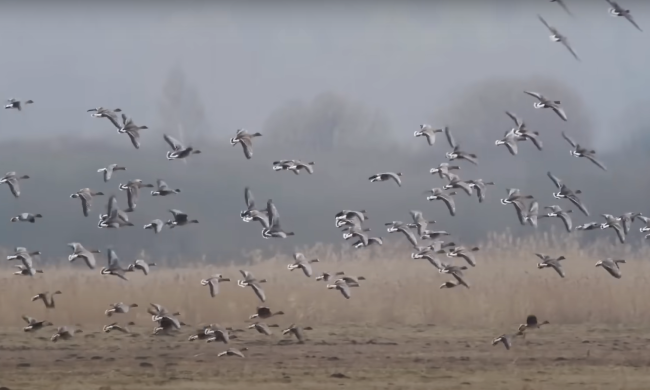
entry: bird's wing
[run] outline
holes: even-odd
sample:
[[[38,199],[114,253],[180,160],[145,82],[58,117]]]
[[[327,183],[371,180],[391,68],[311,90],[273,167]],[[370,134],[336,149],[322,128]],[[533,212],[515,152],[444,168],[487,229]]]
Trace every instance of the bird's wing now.
[[[249,137],[244,137],[240,139],[240,141],[244,154],[247,159],[251,159],[253,154],[253,148],[251,140]]]
[[[522,127],[524,124],[519,117],[518,117],[513,113],[509,111],[505,111],[506,115],[508,115],[515,123],[515,124],[517,127],[518,128]]]
[[[445,135],[447,139],[450,146],[450,147],[455,148],[456,148],[457,145],[449,127],[445,127]]]
[[[456,209],[455,207],[455,203],[454,199],[450,196],[441,196],[441,198],[446,205],[449,211],[452,216],[455,216]]]
[[[253,194],[248,186],[245,189],[245,202],[247,206],[248,210],[250,210],[254,208],[255,206],[255,202]]]
[[[554,104],[552,107],[552,108],[557,115],[563,120],[566,121],[568,120],[565,112],[563,108],[559,106]]]
[[[551,262],[550,265],[563,279],[565,276],[565,274],[559,263],[553,262]]]
[[[586,207],[579,198],[575,195],[570,195],[568,198],[571,202],[577,206],[586,216],[589,216],[590,215]]]
[[[562,185],[561,180],[555,176],[549,171],[547,172],[547,176],[551,179],[558,189],[560,189]]]
[[[119,267],[119,259],[114,250],[110,248],[107,250],[108,262],[109,268],[118,267]]]
[[[402,227],[397,230],[401,231],[406,236],[409,241],[413,246],[417,246],[417,239],[411,230],[406,227]]]
[[[621,244],[625,243],[625,233],[620,225],[616,224],[611,225],[611,226],[615,231],[617,235],[620,242]]]
[[[256,283],[253,283],[250,285],[259,299],[263,302],[265,302],[266,299],[265,294],[262,288]]]
[[[267,211],[269,219],[269,222],[270,226],[274,226],[279,224],[279,215],[278,211],[276,207],[270,199],[267,202]]]
[[[634,20],[630,13],[626,13],[624,16],[637,30],[642,31],[643,31],[637,24]]]
[[[166,134],[163,135],[164,139],[173,150],[176,151],[183,149],[184,149],[184,147],[182,143],[173,137],[170,136]]]
[[[12,178],[6,181],[14,197],[18,198],[20,195],[20,188],[18,182],[19,181],[14,178]]]
[[[542,100],[546,100],[542,94],[536,92],[528,91],[524,91],[524,93],[525,93],[536,98],[541,101]]]
[[[568,42],[566,38],[564,38],[561,42],[569,51],[574,57],[576,60],[581,61],[578,55],[577,54]]]
[[[563,131],[561,132],[562,136],[572,147],[576,148],[577,145],[576,142]]]
[[[563,222],[567,231],[570,232],[571,232],[572,228],[572,221],[570,217],[567,213],[563,212],[562,212],[558,214],[558,216]]]
[[[541,15],[537,15],[539,20],[547,27],[547,29],[553,33],[557,32],[556,31],[554,28],[549,25]]]
[[[505,141],[505,145],[512,156],[513,155],[517,155],[518,153],[518,147],[516,141],[513,139],[509,139]]]
[[[591,154],[584,155],[584,157],[585,157],[600,168],[605,171],[607,171],[606,167],[600,162],[592,155]]]

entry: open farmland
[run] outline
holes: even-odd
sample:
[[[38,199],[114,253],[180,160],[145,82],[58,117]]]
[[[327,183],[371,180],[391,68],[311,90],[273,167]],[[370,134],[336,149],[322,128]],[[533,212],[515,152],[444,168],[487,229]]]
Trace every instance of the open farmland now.
[[[388,244],[380,252],[340,251],[321,245],[304,252],[319,259],[314,273],[339,271],[367,278],[349,300],[299,271],[287,272],[290,256],[253,260],[250,265],[216,267],[205,265],[176,269],[155,268],[149,276],[129,274],[129,283],[85,269],[52,268],[33,278],[3,277],[0,289],[0,323],[3,340],[0,351],[0,385],[13,389],[40,389],[46,384],[63,389],[109,388],[114,389],[179,389],[224,388],[241,388],[262,382],[266,388],[285,388],[287,384],[304,388],[461,388],[550,389],[595,388],[624,389],[645,388],[650,375],[647,346],[650,339],[650,304],[648,300],[650,268],[645,251],[618,252],[622,247],[600,243],[584,248],[546,236],[522,241],[495,235],[477,254],[478,266],[466,273],[472,288],[438,289],[447,278],[426,262],[405,257],[401,248]],[[279,326],[270,337],[245,328],[259,303],[253,292],[235,285],[241,268],[269,281],[264,285],[269,308],[286,313],[264,321]],[[247,358],[216,357],[227,345],[186,340],[201,325],[215,323],[241,330],[229,346],[246,349]],[[180,318],[188,325],[172,336],[150,335],[154,324],[145,310],[150,301],[181,312]],[[49,327],[32,334],[23,332],[21,314],[52,321],[56,325],[77,325],[84,331],[68,341],[48,341],[55,328]],[[516,340],[511,350],[490,343],[495,336],[514,331],[529,313],[552,323]],[[537,270],[535,252],[554,247],[553,255],[565,254],[566,279],[549,269]],[[615,279],[594,264],[603,255],[626,258],[621,279]],[[220,293],[214,300],[198,281],[218,271],[234,280],[222,284]],[[280,331],[292,323],[314,329],[305,331],[308,340],[300,345]],[[55,309],[46,309],[42,303],[29,301],[38,292],[60,290]],[[131,312],[107,318],[103,313],[111,302],[139,303]],[[130,334],[101,332],[102,324],[134,322]]]

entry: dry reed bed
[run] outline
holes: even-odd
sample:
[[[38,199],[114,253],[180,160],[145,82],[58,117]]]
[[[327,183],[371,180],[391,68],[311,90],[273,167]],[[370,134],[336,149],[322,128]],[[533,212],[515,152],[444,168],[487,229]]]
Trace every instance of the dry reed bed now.
[[[530,312],[556,323],[649,324],[650,317],[650,262],[645,261],[647,249],[598,242],[587,246],[548,234],[522,239],[503,234],[492,235],[477,254],[477,266],[465,273],[472,288],[439,289],[440,284],[452,277],[440,274],[426,260],[412,260],[407,246],[388,242],[383,247],[364,251],[344,249],[337,250],[333,246],[317,245],[312,248],[298,248],[309,257],[319,257],[321,262],[314,265],[314,277],[305,277],[300,270],[289,272],[285,266],[293,260],[289,254],[280,254],[263,260],[258,252],[248,254],[250,264],[217,266],[198,263],[178,269],[154,269],[148,277],[140,273],[128,274],[129,282],[86,269],[80,264],[46,268],[44,273],[33,278],[13,276],[4,268],[0,280],[0,326],[20,325],[22,314],[48,319],[58,324],[100,325],[110,321],[102,314],[111,302],[139,303],[140,307],[126,315],[117,315],[112,318],[121,321],[135,320],[139,324],[150,324],[150,316],[144,312],[150,302],[160,303],[172,310],[181,310],[183,320],[191,325],[213,322],[238,326],[252,314],[259,302],[252,291],[238,287],[239,269],[247,269],[260,278],[269,279],[264,286],[268,299],[266,303],[274,310],[282,310],[287,314],[276,319],[281,324],[295,321],[307,325],[350,323],[365,325],[396,324],[434,324],[456,326],[499,326],[518,323]],[[325,289],[325,283],[313,280],[321,271],[343,271],[352,276],[364,275],[368,280],[354,290],[348,302],[336,291]],[[562,279],[551,269],[537,270],[535,252],[568,257],[564,262],[567,277]],[[625,258],[622,280],[613,278],[602,269],[594,267],[596,261],[605,257]],[[198,281],[217,272],[233,279],[231,283],[222,284],[220,293],[214,300]],[[61,290],[55,310],[46,310],[40,302],[30,302],[30,298],[39,292]]]

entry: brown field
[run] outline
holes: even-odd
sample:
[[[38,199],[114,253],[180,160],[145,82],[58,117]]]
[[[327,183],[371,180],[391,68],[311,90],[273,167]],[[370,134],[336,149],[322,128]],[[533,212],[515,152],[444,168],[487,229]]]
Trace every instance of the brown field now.
[[[346,387],[356,389],[398,388],[565,389],[646,389],[650,381],[648,346],[650,339],[650,267],[646,250],[600,243],[585,247],[546,235],[519,241],[504,235],[492,237],[477,254],[477,267],[466,272],[471,288],[438,289],[447,278],[423,260],[411,260],[407,248],[386,244],[381,251],[339,251],[321,245],[302,252],[322,260],[314,265],[315,273],[343,270],[349,275],[367,277],[360,288],[353,289],[353,297],[347,302],[337,291],[325,289],[325,283],[306,278],[299,270],[290,273],[285,266],[293,260],[288,255],[262,260],[253,255],[251,265],[219,267],[200,265],[178,269],[154,269],[149,276],[128,273],[129,283],[75,265],[49,269],[34,278],[12,276],[6,268],[0,281],[0,385],[13,389],[191,389],[238,388],[261,383],[265,389],[293,388],[322,389]],[[246,359],[215,356],[225,345],[186,341],[199,324],[216,323],[243,329],[259,303],[253,292],[236,286],[239,268],[250,270],[259,278],[269,279],[265,286],[270,308],[286,312],[265,322],[282,326],[292,323],[313,327],[305,344],[295,344],[278,333],[267,338],[250,329],[238,334],[231,346],[249,348]],[[151,336],[154,323],[144,309],[151,301],[181,312],[181,318],[187,325],[175,336]],[[51,326],[36,333],[22,333],[22,314],[52,321],[57,325],[78,325],[85,331],[69,341],[50,342]],[[495,336],[512,331],[531,313],[552,324],[517,340],[510,351],[490,343]],[[537,270],[535,252],[566,256],[566,278],[560,278],[552,269]],[[220,294],[213,300],[198,280],[217,272],[234,280],[223,284]],[[620,281],[593,265],[603,257],[626,258]],[[131,335],[101,333],[103,323],[135,321]],[[37,292],[61,290],[55,309],[45,309],[41,302],[29,301]],[[132,312],[107,318],[103,313],[111,302],[139,303]]]

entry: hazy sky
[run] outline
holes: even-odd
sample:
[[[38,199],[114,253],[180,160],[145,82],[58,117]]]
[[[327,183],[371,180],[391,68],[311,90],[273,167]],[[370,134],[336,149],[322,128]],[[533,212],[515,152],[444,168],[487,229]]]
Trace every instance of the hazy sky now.
[[[444,106],[452,95],[474,81],[497,76],[547,75],[564,81],[582,95],[598,134],[598,148],[616,146],[612,139],[627,128],[618,126],[623,116],[634,114],[648,120],[648,115],[629,107],[644,107],[649,81],[648,69],[648,34],[637,31],[625,19],[610,17],[606,1],[565,0],[576,17],[571,19],[558,5],[544,0],[498,1],[354,1],[302,2],[288,1],[144,1],[138,2],[116,1],[3,2],[0,20],[6,35],[2,42],[0,89],[6,97],[34,99],[33,115],[23,121],[8,113],[0,117],[0,136],[17,137],[79,132],[87,134],[101,133],[82,111],[95,106],[121,106],[142,123],[155,124],[158,117],[157,99],[168,72],[179,63],[197,87],[208,111],[210,130],[217,134],[231,133],[236,128],[260,129],[271,112],[290,99],[310,99],[323,91],[333,91],[387,114],[396,134],[410,134],[417,125],[431,118],[434,107]],[[550,42],[546,28],[536,19],[538,13],[566,35],[583,61],[577,63],[561,45]],[[650,1],[625,0],[620,3],[631,10],[640,26],[650,31]]]
[[[581,189],[593,215],[573,214],[575,225],[601,219],[599,214],[644,211],[649,183],[639,180],[650,160],[642,151],[632,165],[626,155],[613,154],[617,147],[641,133],[648,144],[648,49],[648,33],[639,32],[624,19],[609,16],[606,1],[565,0],[576,16],[571,18],[557,5],[544,0],[496,1],[338,1],[316,2],[282,1],[138,1],[47,1],[3,2],[0,19],[5,35],[2,44],[0,90],[4,96],[37,101],[22,112],[0,110],[0,167],[33,177],[24,183],[21,198],[13,199],[7,188],[0,188],[0,247],[26,246],[56,256],[67,254],[66,242],[79,241],[90,247],[116,246],[121,255],[132,258],[143,248],[158,255],[193,253],[229,259],[248,249],[291,249],[321,242],[340,244],[342,235],[334,226],[333,214],[342,209],[368,209],[372,234],[386,237],[384,222],[409,219],[408,210],[418,209],[462,241],[478,241],[491,231],[532,232],[532,228],[519,226],[513,210],[498,203],[508,187],[535,195],[541,206],[568,202],[554,200],[546,172],[551,170],[574,189]],[[166,161],[160,102],[168,76],[179,67],[198,93],[207,117],[207,130],[216,143],[199,144],[204,153],[186,163]],[[423,121],[437,126],[450,125],[464,148],[479,155],[478,168],[462,162],[461,178],[495,181],[486,202],[458,194],[458,216],[451,218],[441,204],[426,201],[422,191],[446,184],[427,172],[445,159],[446,144],[442,136],[432,148],[412,134]],[[71,193],[85,187],[117,194],[122,207],[126,206],[125,193],[117,190],[118,184],[137,177],[151,183],[162,177],[183,193],[169,199],[152,198],[146,190],[132,219],[137,227],[111,232],[96,229],[96,215],[105,208],[106,197],[97,200],[89,217],[84,218],[77,200],[68,199]],[[289,240],[263,240],[258,224],[243,224],[239,218],[245,185],[252,187],[260,208],[271,197],[282,214],[284,228],[298,233]],[[544,152],[538,152],[525,142],[516,158],[493,143],[511,125],[502,111],[513,110],[543,135]],[[98,106],[122,108],[139,125],[148,125],[142,136],[142,148],[138,151],[104,119],[92,119],[85,110]],[[179,208],[202,223],[154,235],[141,227],[154,218],[169,219],[168,208]],[[599,152],[609,172],[570,156],[560,131],[567,131]],[[523,90],[533,88],[563,102],[570,119],[566,124],[547,110],[535,110]],[[270,162],[284,157],[316,160],[316,174],[295,176],[289,172],[272,172]],[[236,128],[264,132],[250,161],[228,143]],[[344,139],[316,152],[273,140],[285,128],[289,137],[299,130],[318,142]],[[395,148],[393,153],[345,138],[375,130],[409,148]],[[552,42],[537,13],[567,36],[583,61],[577,62],[560,44]],[[650,30],[650,1],[624,0],[641,27]],[[368,175],[384,171],[404,171],[403,188],[390,183],[367,183]],[[115,161],[130,168],[104,184],[97,169]],[[46,216],[36,224],[11,224],[8,219],[21,212],[41,212]],[[6,139],[37,138],[45,141],[9,143]],[[80,135],[83,139],[74,144],[63,136]],[[545,221],[539,229],[557,225],[557,221]],[[638,192],[618,190],[631,183]],[[612,237],[611,231],[588,235]]]

